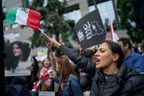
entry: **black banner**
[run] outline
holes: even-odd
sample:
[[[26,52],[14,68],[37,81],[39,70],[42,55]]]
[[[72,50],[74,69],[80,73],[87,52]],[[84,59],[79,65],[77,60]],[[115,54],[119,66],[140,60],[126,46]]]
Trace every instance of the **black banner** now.
[[[93,11],[81,18],[78,22],[75,27],[75,31],[78,37],[81,47],[84,49],[91,47],[95,45],[97,45],[103,42],[105,38],[106,32],[101,19],[100,15],[98,10],[95,10]]]

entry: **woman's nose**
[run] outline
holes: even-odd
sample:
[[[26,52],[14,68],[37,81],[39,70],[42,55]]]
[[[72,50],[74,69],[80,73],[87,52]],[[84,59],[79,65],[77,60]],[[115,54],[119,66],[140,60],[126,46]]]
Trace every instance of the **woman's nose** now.
[[[95,54],[95,56],[98,56],[99,54],[98,50]]]
[[[15,52],[15,49],[13,49],[13,52]]]

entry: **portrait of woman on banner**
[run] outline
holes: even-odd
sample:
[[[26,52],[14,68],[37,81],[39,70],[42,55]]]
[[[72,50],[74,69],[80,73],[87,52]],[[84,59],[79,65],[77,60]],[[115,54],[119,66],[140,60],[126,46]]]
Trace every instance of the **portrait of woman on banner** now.
[[[25,41],[15,41],[11,43],[10,43],[9,47],[10,47],[7,53],[8,54],[10,55],[8,57],[7,55],[7,60],[11,60],[10,59],[12,60],[8,62],[11,62],[8,64],[6,64],[5,69],[6,69],[5,71],[5,75],[8,76],[21,76],[30,75],[30,71],[27,69],[29,65],[30,66],[32,63],[31,56],[30,54],[31,50],[30,43],[29,43]]]

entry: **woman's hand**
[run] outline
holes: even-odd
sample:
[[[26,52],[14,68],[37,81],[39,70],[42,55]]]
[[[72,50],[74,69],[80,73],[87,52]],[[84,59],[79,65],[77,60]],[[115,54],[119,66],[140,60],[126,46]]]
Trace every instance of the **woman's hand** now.
[[[61,45],[61,43],[60,43],[54,38],[50,38],[49,40],[55,45],[57,45],[55,46],[59,48]]]

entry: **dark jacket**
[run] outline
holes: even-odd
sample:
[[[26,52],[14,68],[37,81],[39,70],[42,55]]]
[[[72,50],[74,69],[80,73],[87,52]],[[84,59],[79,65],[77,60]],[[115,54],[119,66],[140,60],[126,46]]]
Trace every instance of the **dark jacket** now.
[[[117,80],[111,84],[115,83],[115,86],[107,87],[107,89],[106,88],[105,86],[106,82],[105,75],[101,70],[97,70],[95,66],[95,63],[89,58],[87,58],[81,55],[72,49],[69,48],[63,45],[61,45],[60,48],[61,51],[66,55],[76,64],[86,72],[87,72],[93,76],[92,84],[91,89],[91,96],[144,96],[144,75],[133,71],[127,68],[125,64],[122,64],[122,65],[115,77],[116,79]],[[106,90],[110,89],[111,89],[108,94],[110,95],[105,94],[105,90]]]

